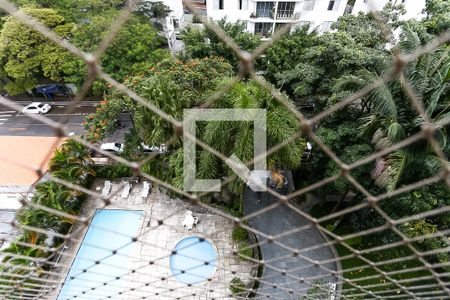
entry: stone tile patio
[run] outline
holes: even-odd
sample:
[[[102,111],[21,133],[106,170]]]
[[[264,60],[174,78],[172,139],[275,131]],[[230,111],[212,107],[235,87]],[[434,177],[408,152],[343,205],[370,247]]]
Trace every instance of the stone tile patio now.
[[[179,297],[185,299],[234,299],[230,294],[229,286],[232,279],[237,276],[248,283],[252,269],[250,262],[239,260],[232,252],[236,249],[231,238],[233,222],[219,215],[199,211],[179,199],[172,199],[159,189],[152,189],[147,199],[141,199],[142,183],[133,186],[127,199],[121,199],[121,191],[111,197],[112,204],[105,209],[142,210],[143,214],[137,240],[127,268],[130,272],[126,276],[122,276],[128,283],[120,295],[113,295],[112,299],[163,299],[175,299]],[[200,283],[189,286],[176,280],[171,273],[169,262],[171,252],[179,241],[190,236],[202,237],[213,244],[217,251],[216,271],[211,278]],[[181,225],[188,209],[194,211],[194,215],[200,219],[196,227],[189,231]],[[100,199],[89,198],[81,212],[85,215],[92,215],[93,211],[104,206]],[[73,256],[79,248],[80,242],[69,246],[69,250],[60,262],[67,266],[71,265]],[[104,180],[96,180],[92,189],[97,189],[103,187]],[[118,181],[113,183],[111,194],[115,193],[122,183]],[[87,290],[83,297],[87,296],[91,299],[95,299],[95,293]],[[81,241],[87,229],[83,228],[77,238]],[[68,269],[63,271],[61,281],[66,276]]]

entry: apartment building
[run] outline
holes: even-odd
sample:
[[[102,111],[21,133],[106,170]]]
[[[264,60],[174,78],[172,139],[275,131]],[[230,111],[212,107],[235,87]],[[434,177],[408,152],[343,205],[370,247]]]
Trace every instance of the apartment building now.
[[[344,14],[347,2],[347,0],[286,0],[282,1],[264,0],[206,0],[206,6],[207,16],[215,20],[219,20],[225,17],[232,22],[240,20],[246,24],[247,31],[255,34],[259,34],[264,37],[270,37],[277,29],[286,24],[288,24],[294,27],[308,24],[313,28],[318,28],[319,31],[326,31],[330,29],[332,22],[336,21],[338,17]]]
[[[380,10],[390,1],[396,4],[404,4],[406,9],[406,14],[401,18],[406,20],[412,18],[419,19],[423,17],[422,12],[425,6],[425,0],[312,0],[285,0],[281,1],[273,0],[164,0],[162,1],[174,11],[170,17],[170,21],[173,27],[178,26],[182,27],[186,23],[190,23],[192,19],[192,15],[189,16],[188,10],[184,9],[184,15],[179,11],[183,1],[187,1],[192,2],[198,13],[208,17],[216,21],[226,18],[229,22],[235,22],[240,21],[244,23],[247,31],[254,34],[258,34],[265,38],[269,38],[276,30],[286,24],[288,24],[293,28],[298,26],[309,25],[311,29],[316,29],[320,32],[330,31],[332,23],[337,21],[338,18],[346,13],[351,13],[366,12]]]

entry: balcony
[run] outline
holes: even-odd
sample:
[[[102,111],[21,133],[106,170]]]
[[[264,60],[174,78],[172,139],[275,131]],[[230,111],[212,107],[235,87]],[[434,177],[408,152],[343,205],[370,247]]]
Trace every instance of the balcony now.
[[[300,18],[300,12],[293,13],[295,12],[292,11],[278,11],[276,16],[276,20],[284,20],[288,21],[297,20]]]
[[[256,19],[268,19],[273,20],[273,12],[267,13],[256,12],[252,12],[250,15],[250,20],[254,19],[254,21],[258,21]],[[258,20],[260,21],[262,20]]]

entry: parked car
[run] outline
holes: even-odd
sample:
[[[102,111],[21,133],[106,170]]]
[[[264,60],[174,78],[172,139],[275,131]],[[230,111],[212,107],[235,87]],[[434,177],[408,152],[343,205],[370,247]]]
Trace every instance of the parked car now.
[[[159,146],[153,146],[155,145],[149,146],[143,143],[141,143],[141,148],[143,152],[153,152],[164,153],[168,151],[168,147],[164,144],[162,144]]]
[[[36,114],[44,114],[48,113],[51,109],[52,108],[49,104],[40,102],[32,102],[32,103],[28,105],[23,108],[23,113]]]
[[[100,148],[102,150],[116,153],[117,154],[122,153],[124,149],[124,145],[120,143],[103,143]]]

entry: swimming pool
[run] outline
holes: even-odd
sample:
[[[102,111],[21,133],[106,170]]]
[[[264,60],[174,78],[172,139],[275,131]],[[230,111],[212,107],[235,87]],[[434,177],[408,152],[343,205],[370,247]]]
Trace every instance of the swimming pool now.
[[[205,281],[213,275],[216,269],[217,253],[213,245],[205,239],[193,236],[184,239],[177,243],[171,256],[170,257],[170,265],[171,271],[177,281],[187,284],[196,284]]]
[[[128,256],[131,255],[136,244],[131,242],[131,237],[136,236],[141,225],[141,221],[142,211],[116,210],[97,210],[73,262],[69,273],[66,278],[65,284],[61,289],[57,299],[59,300],[68,299],[80,294],[84,291],[91,291],[94,287],[96,296],[105,297],[116,294],[120,291],[124,289],[126,282],[120,278],[129,272],[130,268],[129,264],[130,260]],[[117,250],[117,255],[112,255],[112,250]],[[96,264],[95,261],[100,261],[100,264]],[[107,286],[102,284],[108,282]],[[118,298],[112,297],[112,299],[120,299]],[[89,270],[84,273],[83,270]]]

